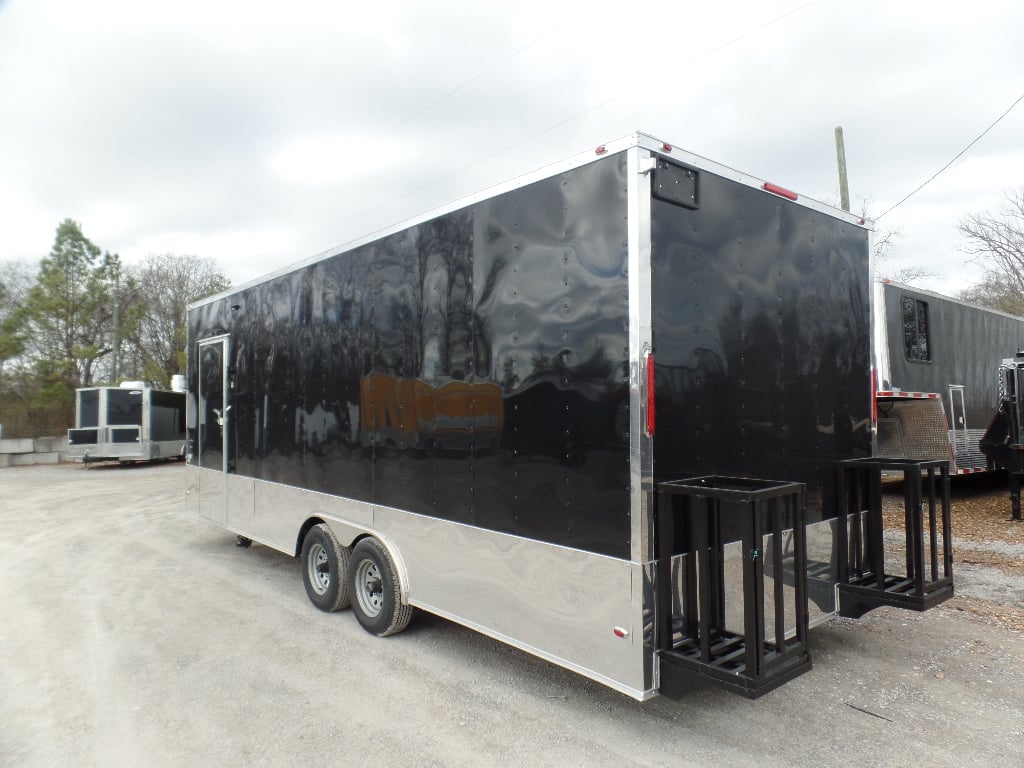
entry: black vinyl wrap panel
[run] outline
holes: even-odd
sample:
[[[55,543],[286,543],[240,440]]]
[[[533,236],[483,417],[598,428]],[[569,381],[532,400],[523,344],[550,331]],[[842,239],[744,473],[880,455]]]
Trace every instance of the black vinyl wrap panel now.
[[[879,388],[885,390],[897,387],[906,391],[935,392],[941,395],[949,418],[949,385],[963,385],[967,428],[985,429],[998,409],[997,370],[1002,360],[1012,356],[1024,346],[1024,320],[965,305],[956,301],[887,283],[883,288],[891,381],[879,381]],[[907,359],[901,303],[905,297],[927,304],[929,361]]]
[[[197,308],[190,313],[190,391],[196,392],[196,341],[230,333],[232,350],[231,472],[389,506],[623,558],[629,557],[628,320],[625,156],[613,156],[440,217]]]
[[[806,482],[808,486],[808,521],[834,516],[834,461],[869,455],[870,369],[868,236],[865,230],[782,199],[705,172],[700,177],[700,207],[694,211],[655,199],[652,212],[652,314],[657,422],[654,449],[655,480],[713,474]]]

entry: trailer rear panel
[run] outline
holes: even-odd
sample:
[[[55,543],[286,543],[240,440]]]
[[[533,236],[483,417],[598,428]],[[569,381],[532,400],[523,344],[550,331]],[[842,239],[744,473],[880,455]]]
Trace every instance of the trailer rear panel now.
[[[685,206],[657,199],[652,202],[652,325],[656,378],[657,425],[654,446],[654,472],[657,480],[702,475],[730,475],[804,482],[808,488],[808,522],[836,515],[830,495],[837,460],[870,455],[870,360],[868,230],[711,173],[702,172],[696,204]]]

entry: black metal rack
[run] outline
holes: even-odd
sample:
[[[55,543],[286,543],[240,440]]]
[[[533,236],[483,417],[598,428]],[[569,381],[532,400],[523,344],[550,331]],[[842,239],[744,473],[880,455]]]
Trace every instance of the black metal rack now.
[[[856,619],[871,610],[884,605],[919,611],[926,610],[952,597],[954,593],[952,565],[949,469],[946,461],[873,458],[840,461],[838,471],[839,524],[837,528],[839,615]],[[892,563],[886,564],[882,511],[882,474],[885,470],[903,472],[905,566],[902,573],[892,572]],[[853,523],[842,524],[850,520],[849,513],[854,513]]]
[[[718,476],[705,476],[657,484],[656,550],[657,640],[661,663],[660,692],[674,698],[693,688],[709,682],[754,699],[810,669],[808,646],[807,561],[804,520],[806,491],[803,484]],[[738,539],[742,547],[743,632],[728,631],[725,618],[725,545]],[[787,632],[784,570],[783,531],[792,528],[793,553],[792,605],[795,628]],[[767,567],[774,578],[772,640],[766,640],[764,535],[772,535],[771,559]],[[680,598],[682,615],[681,635],[678,639],[673,616],[672,556],[686,554]]]

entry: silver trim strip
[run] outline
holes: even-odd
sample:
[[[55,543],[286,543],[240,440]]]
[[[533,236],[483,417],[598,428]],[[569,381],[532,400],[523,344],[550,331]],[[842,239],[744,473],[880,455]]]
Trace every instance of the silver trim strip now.
[[[647,409],[653,405],[648,401],[646,368],[652,348],[651,287],[651,173],[656,163],[652,152],[636,147],[627,152],[628,203],[627,208],[629,326],[628,335],[630,366],[630,557],[634,564],[631,600],[640,608],[640,624],[631,634],[642,649],[644,690],[657,690],[659,675],[653,632],[647,631],[654,621],[644,622],[645,616],[653,620],[655,612],[653,584],[654,526],[653,437],[647,433]]]
[[[872,353],[877,379],[875,386],[878,391],[892,387],[890,353],[888,343],[886,312],[884,293],[884,283],[876,280],[871,293],[871,314],[873,325],[871,342],[873,346]],[[888,387],[883,383],[888,382]]]
[[[628,204],[627,221],[628,243],[629,343],[630,369],[630,449],[631,561],[645,564],[653,559],[653,439],[645,431],[647,402],[645,358],[652,348],[651,307],[651,202],[650,190],[651,152],[634,148],[628,152]]]

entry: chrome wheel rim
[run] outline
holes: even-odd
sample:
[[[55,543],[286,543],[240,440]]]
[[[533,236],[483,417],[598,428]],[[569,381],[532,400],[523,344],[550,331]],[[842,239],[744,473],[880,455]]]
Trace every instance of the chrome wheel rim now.
[[[317,595],[324,595],[330,587],[331,580],[330,567],[326,549],[319,543],[314,543],[310,549],[307,563],[309,580],[311,587]]]
[[[356,569],[354,586],[360,608],[367,617],[373,618],[379,615],[383,607],[383,589],[380,571],[376,563],[369,559],[362,559]]]

